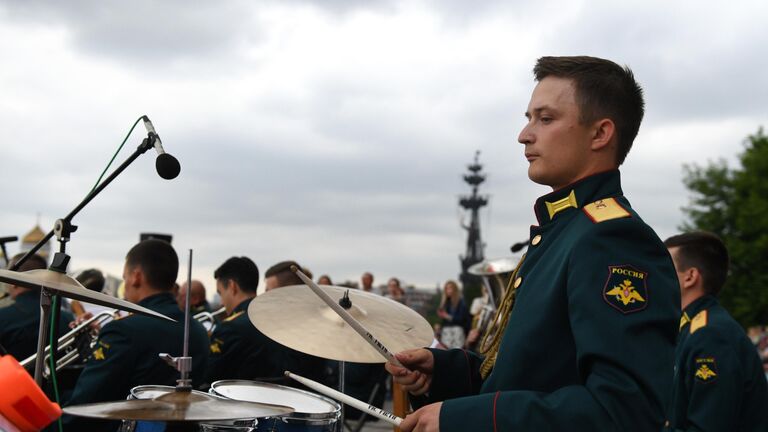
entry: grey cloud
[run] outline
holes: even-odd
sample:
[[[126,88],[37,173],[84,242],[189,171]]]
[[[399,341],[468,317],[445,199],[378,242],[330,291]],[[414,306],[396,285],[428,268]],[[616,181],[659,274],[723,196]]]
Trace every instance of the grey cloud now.
[[[157,2],[149,0],[141,0],[130,2],[113,1],[95,2],[80,0],[63,2],[62,1],[7,1],[3,6],[9,19],[53,28],[60,27],[67,29],[74,47],[86,53],[112,59],[129,65],[133,62],[154,64],[158,68],[173,62],[202,57],[210,61],[222,57],[240,42],[247,42],[248,37],[257,37],[258,26],[248,26],[256,19],[248,1],[202,2],[175,0]]]

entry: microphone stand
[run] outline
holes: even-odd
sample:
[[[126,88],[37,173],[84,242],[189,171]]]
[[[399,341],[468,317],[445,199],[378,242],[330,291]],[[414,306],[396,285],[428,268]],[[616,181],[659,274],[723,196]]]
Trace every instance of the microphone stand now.
[[[56,234],[61,249],[55,254],[49,269],[56,272],[65,273],[70,257],[66,253],[66,243],[69,239],[71,233],[77,231],[77,226],[71,224],[72,219],[135,160],[142,154],[155,146],[156,134],[149,134],[130,156],[103,181],[88,194],[65,218],[57,220],[53,229],[20,259],[10,270],[16,270],[31,256],[35,253]],[[61,304],[59,294],[43,286],[41,290],[40,303],[41,310],[36,362],[35,363],[35,382],[42,388],[43,378],[42,373],[44,364],[46,340],[49,336],[49,328],[51,321],[52,305],[56,304],[56,316],[60,315]],[[58,337],[54,337],[51,351],[54,367],[56,363],[55,355],[58,343]],[[58,319],[53,322],[54,336],[57,332]]]
[[[5,266],[6,266],[10,263],[9,258],[7,254],[6,245],[6,243],[11,242],[17,241],[19,237],[13,236],[9,237],[0,238],[0,252],[2,252],[4,260],[5,260]]]

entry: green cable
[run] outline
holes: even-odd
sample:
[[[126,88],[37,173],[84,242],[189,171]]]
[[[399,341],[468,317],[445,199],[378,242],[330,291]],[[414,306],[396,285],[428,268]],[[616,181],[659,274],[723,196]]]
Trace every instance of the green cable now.
[[[61,405],[56,374],[56,370],[54,362],[53,348],[54,340],[54,323],[56,319],[56,314],[58,310],[59,296],[54,296],[53,308],[51,316],[50,335],[50,351],[51,355],[49,356],[50,364],[50,371],[55,398],[57,404]],[[136,126],[143,117],[139,117],[130,129],[122,142],[101,174],[90,192],[91,193],[95,190],[121,150],[129,137],[132,133]],[[63,432],[63,424],[60,416],[57,421],[60,432]]]
[[[133,131],[138,123],[142,120],[143,116],[139,117],[128,132],[126,136],[101,174],[90,192],[94,191],[101,181],[104,175],[112,164]]]

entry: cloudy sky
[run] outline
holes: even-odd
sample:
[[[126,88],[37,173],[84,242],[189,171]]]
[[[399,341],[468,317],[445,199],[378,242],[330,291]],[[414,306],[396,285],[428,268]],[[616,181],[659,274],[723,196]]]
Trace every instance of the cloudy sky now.
[[[489,177],[482,190],[492,198],[481,219],[487,257],[508,256],[510,245],[525,238],[534,218],[531,202],[549,190],[526,179],[527,164],[517,137],[533,84],[531,68],[542,55],[596,55],[630,66],[645,89],[648,112],[633,150],[622,170],[625,194],[662,238],[675,233],[689,196],[681,182],[683,165],[722,158],[734,162],[745,137],[767,123],[765,103],[768,99],[767,4],[763,1],[738,1],[712,8],[699,1],[384,1],[321,0],[225,1],[1,1],[0,9],[0,113],[3,210],[0,214],[0,236],[23,235],[39,220],[45,231],[73,208],[90,189],[136,119],[144,113],[151,118],[167,149],[182,162],[181,176],[168,182],[154,173],[154,154],[143,155],[74,220],[80,227],[69,246],[72,270],[95,266],[119,275],[125,253],[145,231],[172,233],[185,270],[187,249],[195,249],[194,276],[212,285],[212,271],[231,255],[248,255],[263,269],[289,257],[337,281],[356,280],[363,271],[372,271],[380,283],[392,275],[425,288],[457,276],[465,242],[456,198],[469,190],[460,177],[477,149]],[[116,161],[123,161],[147,134],[139,124]]]

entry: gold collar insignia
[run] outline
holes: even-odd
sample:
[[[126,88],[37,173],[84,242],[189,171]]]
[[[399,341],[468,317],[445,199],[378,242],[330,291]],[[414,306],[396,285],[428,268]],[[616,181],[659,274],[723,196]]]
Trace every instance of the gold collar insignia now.
[[[568,196],[554,202],[545,202],[549,217],[551,221],[555,215],[561,211],[565,210],[572,207],[577,209],[578,207],[575,194],[575,190],[572,190]]]

